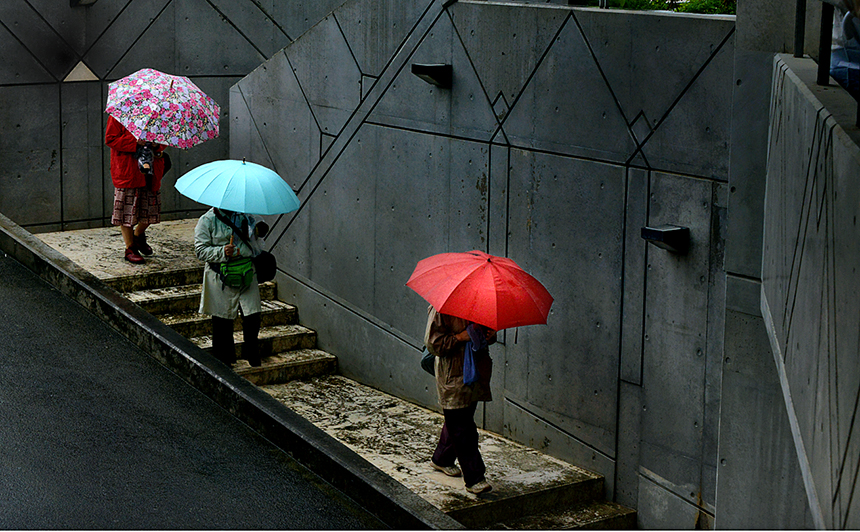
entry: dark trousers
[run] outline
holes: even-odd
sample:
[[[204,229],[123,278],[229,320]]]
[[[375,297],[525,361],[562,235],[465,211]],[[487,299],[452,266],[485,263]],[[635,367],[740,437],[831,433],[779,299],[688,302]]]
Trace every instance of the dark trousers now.
[[[233,334],[233,320],[212,316],[212,336],[213,354],[220,360],[226,364],[235,363],[236,358]],[[251,366],[260,366],[261,362],[258,344],[258,337],[260,326],[260,312],[247,316],[243,316],[243,332],[244,344],[242,350],[242,357],[247,360]]]
[[[453,466],[456,458],[463,473],[464,481],[466,486],[471,486],[485,479],[485,465],[480,453],[477,427],[474,421],[474,416],[478,402],[474,402],[468,407],[460,409],[443,410],[445,420],[437,446],[432,459],[438,466]]]

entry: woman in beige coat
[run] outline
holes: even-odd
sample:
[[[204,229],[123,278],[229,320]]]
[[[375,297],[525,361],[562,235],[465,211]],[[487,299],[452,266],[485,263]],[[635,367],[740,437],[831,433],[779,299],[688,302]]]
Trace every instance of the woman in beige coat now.
[[[195,229],[195,252],[198,259],[205,262],[201,302],[198,312],[212,316],[212,336],[213,354],[228,366],[236,361],[233,337],[233,320],[241,313],[243,317],[243,333],[244,337],[243,356],[253,367],[261,364],[258,343],[261,307],[259,287],[255,271],[249,286],[236,288],[224,285],[215,268],[233,258],[252,257],[259,251],[251,248],[226,224],[218,219],[215,207],[200,217]],[[255,221],[252,216],[226,211],[218,211],[240,229],[246,228],[246,238],[253,244],[255,232]]]
[[[425,345],[435,357],[435,371],[437,390],[445,421],[431,463],[432,467],[450,476],[460,476],[462,470],[467,492],[476,494],[490,491],[493,487],[485,480],[485,465],[480,453],[478,433],[474,418],[478,401],[492,401],[490,382],[492,370],[492,361],[486,348],[475,353],[475,362],[479,375],[478,381],[466,386],[464,382],[464,362],[466,344],[471,339],[467,329],[469,322],[461,318],[439,313],[431,306],[428,310],[429,315],[425,335]],[[485,329],[485,338],[488,345],[496,342],[496,331]],[[460,465],[461,470],[454,465],[455,459]]]

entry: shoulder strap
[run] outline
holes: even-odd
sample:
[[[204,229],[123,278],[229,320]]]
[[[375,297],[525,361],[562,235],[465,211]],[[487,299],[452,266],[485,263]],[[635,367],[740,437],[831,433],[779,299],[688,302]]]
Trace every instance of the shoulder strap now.
[[[238,235],[243,242],[251,248],[251,245],[246,235],[233,224],[232,221],[221,213],[219,209],[215,208],[214,212],[217,218],[224,223],[233,230],[234,234],[238,234]]]

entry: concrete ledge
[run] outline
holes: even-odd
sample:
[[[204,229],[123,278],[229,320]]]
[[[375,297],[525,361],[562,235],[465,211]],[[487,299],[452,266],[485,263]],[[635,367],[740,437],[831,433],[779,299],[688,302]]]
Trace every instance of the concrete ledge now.
[[[102,281],[48,246],[0,213],[0,249],[23,264],[41,278],[109,324],[148,354],[267,438],[289,455],[363,506],[392,528],[403,529],[460,529],[462,525],[407,489],[354,452],[219,362],[213,357],[125,298]]]

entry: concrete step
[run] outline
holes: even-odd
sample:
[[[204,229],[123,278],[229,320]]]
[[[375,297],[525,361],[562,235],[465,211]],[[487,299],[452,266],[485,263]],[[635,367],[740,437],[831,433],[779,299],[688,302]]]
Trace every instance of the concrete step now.
[[[599,501],[590,504],[532,515],[493,524],[488,528],[499,530],[560,530],[583,529],[628,530],[637,528],[637,518],[636,511],[613,502]]]
[[[196,284],[178,285],[144,289],[124,293],[125,297],[134,302],[153,315],[173,313],[181,313],[189,311],[195,311],[199,308],[202,289],[202,281]],[[261,300],[267,301],[276,300],[277,286],[273,281],[259,284]]]
[[[329,353],[316,349],[297,349],[262,358],[261,367],[252,367],[243,360],[232,366],[235,372],[258,386],[288,382],[292,380],[310,378],[330,374],[334,374],[337,370],[337,358]]]
[[[449,477],[432,469],[429,460],[436,445],[443,421],[441,415],[343,377],[333,375],[261,387],[275,398],[345,444],[405,486],[469,528],[484,528],[508,522],[515,528],[519,518],[544,514],[548,523],[550,512],[588,507],[603,498],[603,478],[599,475],[568,464],[490,432],[480,431],[481,450],[487,469],[487,479],[494,487],[493,491],[477,496],[466,493],[462,478]],[[582,511],[596,513],[595,509]]]
[[[107,284],[119,292],[128,293],[139,291],[188,285],[202,285],[203,267],[202,265],[177,269],[153,270],[140,270],[128,275],[122,275],[103,279]]]
[[[199,314],[196,309],[178,313],[158,314],[159,319],[187,338],[202,336],[211,334],[211,316]],[[292,305],[276,300],[262,300],[261,305],[261,327],[269,327],[277,325],[295,324],[297,320],[297,309]],[[234,330],[238,331],[242,330],[242,318],[234,319]]]
[[[296,349],[314,349],[316,345],[316,332],[312,330],[296,324],[287,324],[261,328],[259,335],[259,345],[260,353],[264,357],[269,354],[280,353]],[[203,349],[211,352],[212,346],[211,334],[190,338],[190,340]],[[242,352],[244,344],[242,331],[234,331],[234,340],[237,359],[242,359]]]

